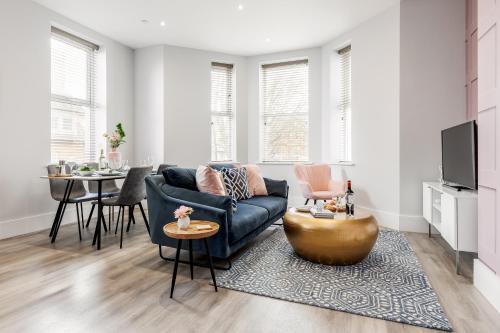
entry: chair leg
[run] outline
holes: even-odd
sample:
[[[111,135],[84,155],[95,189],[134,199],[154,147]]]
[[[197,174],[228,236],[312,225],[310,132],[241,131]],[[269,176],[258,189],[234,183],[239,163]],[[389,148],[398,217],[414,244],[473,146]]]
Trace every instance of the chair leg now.
[[[117,217],[115,231],[115,236],[117,233],[118,227],[120,220],[120,216],[122,212],[122,206],[119,206],[118,216]]]
[[[85,227],[88,228],[93,214],[95,208],[95,204],[92,204],[91,210],[89,216]]]
[[[80,224],[80,214],[79,203],[76,203],[77,222],[78,225],[79,239],[81,242],[82,238]]]
[[[141,202],[138,203],[138,204],[141,211],[141,213],[143,217],[144,222],[148,231],[148,234],[150,234],[150,229],[148,221],[145,213]]]
[[[109,206],[108,209],[108,229],[111,230],[111,221],[112,217],[111,212],[112,206]]]
[[[306,199],[305,204],[303,205],[307,205],[309,201],[309,199]]]
[[[108,230],[107,226],[104,212],[104,208],[103,207],[102,218],[102,224],[105,232],[108,232]]]
[[[126,232],[129,232],[131,223],[133,218],[133,213],[132,206],[129,206],[129,207],[128,211],[129,209],[128,222]]]
[[[123,210],[121,220],[121,228],[120,245],[120,249],[122,249],[123,238],[123,234],[124,218],[124,207]]]
[[[84,227],[84,217],[83,204],[81,201],[80,205],[80,209],[81,219],[82,231]]]
[[[132,215],[132,223],[135,224],[134,212],[135,206],[136,205],[132,205],[132,209],[131,207],[132,212],[131,217]]]

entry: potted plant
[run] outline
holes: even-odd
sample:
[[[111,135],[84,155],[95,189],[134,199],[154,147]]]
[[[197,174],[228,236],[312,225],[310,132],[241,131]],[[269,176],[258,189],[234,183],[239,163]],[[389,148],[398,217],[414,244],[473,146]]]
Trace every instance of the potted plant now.
[[[111,148],[111,152],[108,153],[108,158],[109,164],[111,169],[119,169],[122,163],[121,162],[122,160],[120,151],[118,149],[120,145],[126,142],[124,139],[126,136],[121,123],[117,123],[115,130],[111,134],[105,133],[102,135],[105,137]]]

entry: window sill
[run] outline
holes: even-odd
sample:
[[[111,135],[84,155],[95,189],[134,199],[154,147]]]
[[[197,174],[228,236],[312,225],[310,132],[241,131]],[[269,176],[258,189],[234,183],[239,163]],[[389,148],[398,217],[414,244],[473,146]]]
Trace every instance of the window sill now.
[[[355,166],[355,163],[351,161],[340,161],[336,162],[333,162],[329,163],[330,165],[347,166]]]
[[[296,161],[298,162],[258,162],[255,164],[260,165],[291,165],[302,164],[309,165],[314,163],[309,161],[302,162]]]

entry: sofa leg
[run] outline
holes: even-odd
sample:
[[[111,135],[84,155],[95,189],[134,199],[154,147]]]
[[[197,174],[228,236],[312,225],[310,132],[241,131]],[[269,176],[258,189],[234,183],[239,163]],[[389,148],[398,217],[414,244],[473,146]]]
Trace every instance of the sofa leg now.
[[[227,265],[226,266],[222,266],[214,265],[213,268],[219,270],[224,270],[226,271],[232,268],[232,264],[229,258],[225,258],[227,259],[221,259],[227,263]],[[159,255],[162,259],[166,261],[175,262],[175,258],[165,257],[162,252],[162,247],[163,246],[159,245]],[[208,268],[210,267],[208,264],[202,263],[193,262],[193,266],[200,267]],[[190,261],[183,260],[179,259],[179,263],[186,264],[190,264]]]
[[[314,200],[314,205],[316,205],[317,200]]]
[[[305,204],[303,205],[307,205],[309,201],[309,199],[306,199]]]

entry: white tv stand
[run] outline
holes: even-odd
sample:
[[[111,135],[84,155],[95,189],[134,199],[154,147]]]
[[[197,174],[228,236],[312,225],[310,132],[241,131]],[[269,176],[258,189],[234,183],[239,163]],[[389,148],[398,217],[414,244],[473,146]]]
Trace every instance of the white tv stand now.
[[[477,192],[470,190],[463,190],[459,191],[450,187],[445,186],[438,182],[423,182],[423,216],[429,223],[429,237],[431,237],[431,225],[440,233],[442,237],[455,251],[455,256],[456,274],[460,273],[459,267],[460,263],[460,252],[477,252]]]

